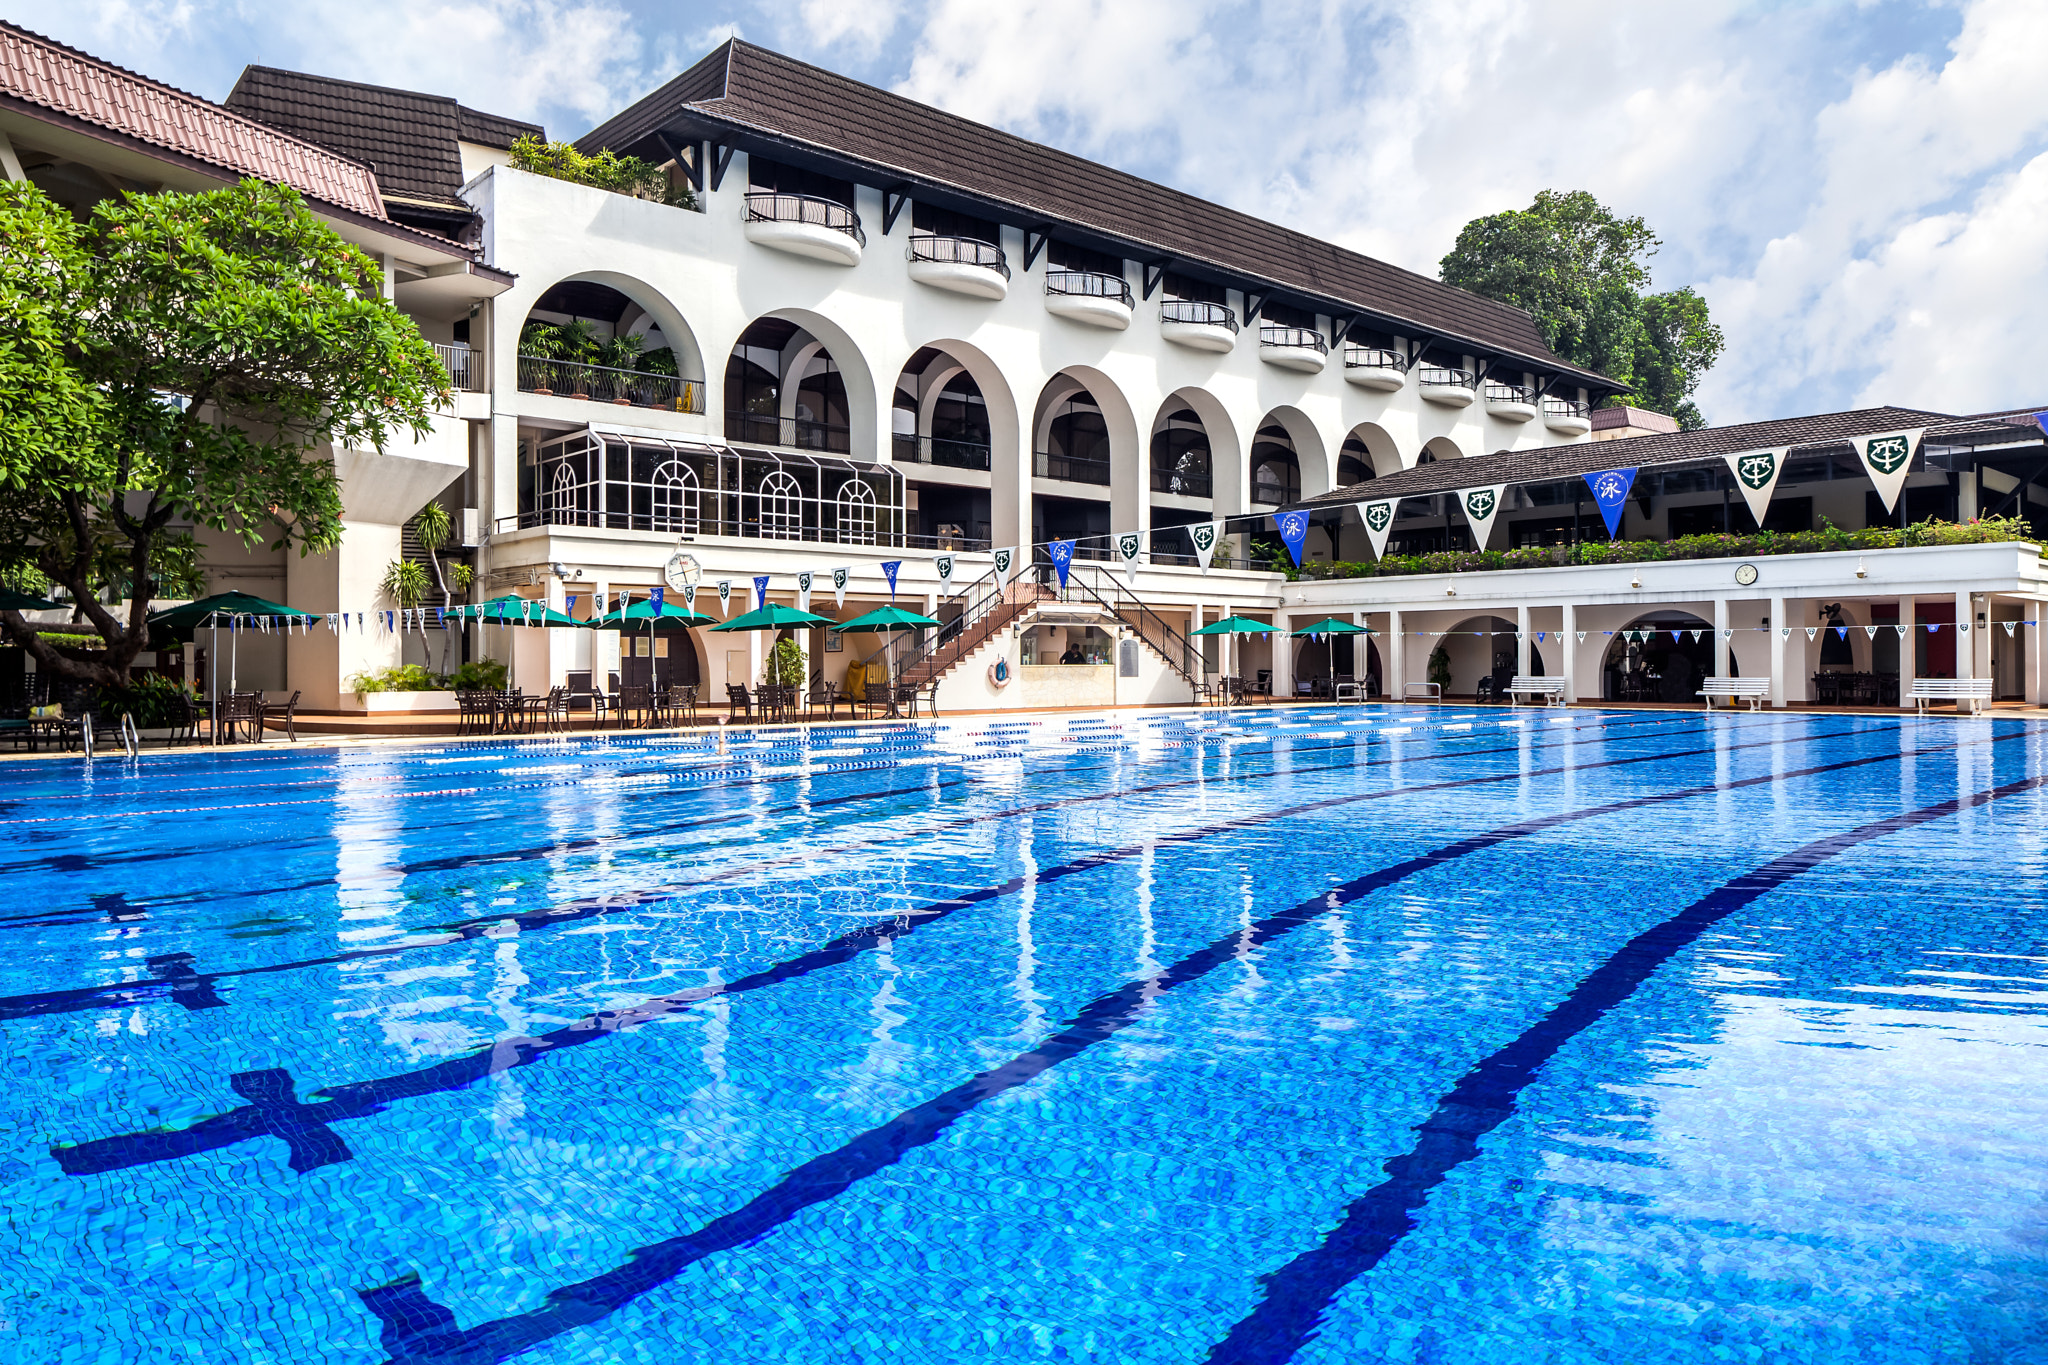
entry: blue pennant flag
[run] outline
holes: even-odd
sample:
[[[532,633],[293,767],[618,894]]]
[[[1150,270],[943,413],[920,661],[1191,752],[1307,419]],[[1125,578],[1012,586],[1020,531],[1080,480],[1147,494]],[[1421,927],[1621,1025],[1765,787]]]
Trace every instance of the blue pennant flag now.
[[[1618,536],[1624,510],[1637,470],[1633,468],[1627,468],[1584,475],[1600,510],[1612,540]]]
[[[1276,526],[1297,567],[1302,564],[1302,549],[1310,522],[1308,513],[1304,511],[1292,511],[1275,515]]]
[[[890,597],[892,601],[896,594],[898,574],[901,567],[901,561],[883,561],[881,566],[888,584]]]
[[[565,596],[565,603],[564,614],[573,616],[578,596],[575,594],[569,594]]]
[[[765,605],[769,579],[769,575],[760,575],[753,578],[756,610]]]
[[[1075,545],[1075,540],[1053,540],[1047,548],[1055,569],[1061,590],[1066,588]]]
[[[653,615],[657,617],[662,614],[665,592],[664,588],[658,586],[652,589],[650,596],[650,602]]]

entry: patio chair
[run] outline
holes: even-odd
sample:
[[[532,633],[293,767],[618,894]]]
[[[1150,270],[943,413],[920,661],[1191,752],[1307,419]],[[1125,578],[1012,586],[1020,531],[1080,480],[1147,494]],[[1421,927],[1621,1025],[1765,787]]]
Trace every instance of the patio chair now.
[[[852,698],[841,694],[837,684],[830,681],[822,681],[812,689],[808,699],[808,705],[811,710],[824,709],[829,720],[835,715],[837,705],[843,701],[849,706],[849,716],[855,714]]]
[[[259,693],[259,711],[258,724],[259,728],[270,719],[274,717],[282,718],[287,730],[288,742],[295,742],[295,709],[302,694],[295,690],[287,701],[279,703],[261,702]]]
[[[632,723],[643,728],[653,723],[655,707],[652,687],[645,685],[624,686],[619,690],[617,707],[622,728],[627,722],[628,714],[636,714],[638,719]]]
[[[728,702],[730,709],[730,719],[737,720],[743,717],[751,719],[755,716],[755,700],[745,685],[727,684]]]
[[[199,710],[192,699],[181,692],[171,698],[170,734],[165,739],[166,747],[182,743],[189,744],[198,742]]]
[[[551,688],[545,701],[544,724],[549,732],[568,729],[571,694],[566,686]]]
[[[261,692],[229,693],[217,703],[214,718],[212,740],[216,745],[241,742],[241,737],[246,730],[250,737],[248,742],[260,743],[262,738],[262,720],[263,696]]]
[[[605,721],[612,712],[611,699],[603,690],[593,685],[591,691],[586,695],[591,712],[593,728],[602,729]]]
[[[695,723],[698,688],[694,685],[676,684],[668,687],[661,703],[662,720],[666,723],[679,723],[685,720]]]

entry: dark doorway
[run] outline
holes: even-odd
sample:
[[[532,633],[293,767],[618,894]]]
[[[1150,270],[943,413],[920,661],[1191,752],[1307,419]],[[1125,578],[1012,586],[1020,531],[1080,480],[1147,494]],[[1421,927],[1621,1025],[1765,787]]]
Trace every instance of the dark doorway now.
[[[620,686],[653,686],[657,688],[700,685],[700,673],[695,646],[688,632],[672,631],[653,634],[622,632],[619,680]]]

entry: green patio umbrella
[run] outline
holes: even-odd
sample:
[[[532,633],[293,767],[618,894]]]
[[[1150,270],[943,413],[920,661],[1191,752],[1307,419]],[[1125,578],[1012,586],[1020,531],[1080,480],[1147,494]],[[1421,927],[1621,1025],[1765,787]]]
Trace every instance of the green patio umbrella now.
[[[152,647],[161,648],[191,640],[200,627],[212,628],[214,666],[209,670],[210,690],[217,705],[217,650],[219,626],[226,619],[231,631],[230,692],[237,689],[239,623],[244,620],[269,619],[310,626],[317,619],[314,615],[237,590],[198,599],[148,615]]]
[[[10,589],[0,588],[0,610],[31,611],[64,609],[66,604],[50,601],[30,595],[17,592]]]
[[[1370,633],[1367,628],[1338,618],[1331,617],[1291,632],[1292,638],[1308,638],[1326,635],[1356,635]],[[1329,653],[1329,679],[1334,697],[1334,648]]]
[[[1248,634],[1271,634],[1277,629],[1268,623],[1240,616],[1230,616],[1210,625],[1190,631],[1190,635],[1197,636]]]
[[[897,632],[941,627],[943,623],[933,618],[890,605],[830,627],[836,633],[856,632],[888,635],[889,639],[877,653],[886,653]],[[875,655],[871,654],[865,662],[870,662]]]
[[[650,599],[633,602],[622,609],[612,611],[591,624],[596,629],[622,632],[645,633],[649,635],[683,633],[696,626],[711,624],[716,618],[692,610],[685,606],[665,600],[657,614]],[[655,673],[657,660],[650,645],[650,672]],[[660,687],[660,677],[656,674],[655,685]]]
[[[771,603],[709,628],[715,632],[776,630],[787,628],[808,628],[831,627],[837,624],[832,619],[778,604]]]

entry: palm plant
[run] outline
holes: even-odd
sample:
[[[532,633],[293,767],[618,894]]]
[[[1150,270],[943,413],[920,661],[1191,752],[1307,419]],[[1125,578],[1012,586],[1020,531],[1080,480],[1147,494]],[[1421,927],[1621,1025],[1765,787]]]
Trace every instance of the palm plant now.
[[[453,604],[449,579],[437,550],[452,538],[453,532],[451,519],[446,508],[438,501],[430,501],[416,513],[412,523],[415,536],[427,557],[427,566],[431,571],[434,588],[441,594],[443,610]],[[448,656],[452,643],[448,632],[443,631],[442,672],[447,672]]]

